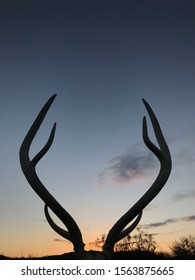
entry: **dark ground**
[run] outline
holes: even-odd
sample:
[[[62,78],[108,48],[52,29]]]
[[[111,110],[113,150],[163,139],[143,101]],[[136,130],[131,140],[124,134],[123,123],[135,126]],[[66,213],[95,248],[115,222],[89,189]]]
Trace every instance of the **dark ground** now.
[[[175,257],[167,254],[161,253],[154,253],[147,251],[126,251],[122,252],[114,252],[111,259],[114,260],[195,260],[195,256],[185,256],[187,255],[179,256]],[[61,255],[57,255],[40,257],[19,258],[11,258],[1,255],[0,256],[0,260],[73,260],[75,259],[75,255],[72,251],[71,253],[66,253]]]

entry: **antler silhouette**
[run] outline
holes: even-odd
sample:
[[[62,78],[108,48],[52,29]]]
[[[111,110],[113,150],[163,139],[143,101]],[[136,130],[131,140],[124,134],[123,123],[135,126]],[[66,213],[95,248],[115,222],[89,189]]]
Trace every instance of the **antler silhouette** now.
[[[29,150],[32,142],[49,109],[54,100],[57,95],[53,95],[47,102],[42,109],[35,120],[27,134],[20,148],[20,162],[22,170],[27,180],[33,189],[38,195],[45,203],[56,215],[64,224],[68,230],[68,231],[63,230],[63,237],[64,237],[72,242],[74,246],[74,250],[79,252],[84,250],[84,245],[81,233],[79,228],[75,221],[72,217],[58,202],[49,192],[44,186],[38,177],[36,173],[35,167],[38,162],[46,153],[49,149],[52,144],[55,135],[56,123],[54,125],[52,129],[48,140],[44,147],[40,151],[31,161],[29,155]]]
[[[51,227],[60,235],[73,243],[75,252],[81,256],[85,251],[81,232],[77,224],[70,214],[63,208],[44,186],[38,177],[35,169],[36,165],[49,149],[53,142],[56,126],[56,124],[54,124],[47,142],[44,147],[43,147],[31,161],[29,157],[29,152],[31,144],[56,96],[54,94],[45,104],[32,125],[22,143],[19,154],[20,154],[20,162],[22,170],[27,180],[33,189],[45,203],[44,209],[46,218]],[[103,247],[103,256],[106,258],[110,258],[114,248],[115,243],[122,239],[132,231],[138,224],[141,218],[143,209],[150,203],[163,187],[168,179],[171,171],[171,157],[169,149],[164,138],[159,124],[157,119],[148,103],[143,98],[143,102],[147,110],[152,123],[153,127],[159,146],[159,148],[152,143],[148,136],[146,117],[143,118],[143,139],[147,147],[153,152],[160,162],[160,171],[155,181],[149,189],[114,225],[109,232]],[[48,206],[63,223],[68,230],[63,229],[56,225],[49,214]],[[135,220],[129,227],[128,224],[135,219]]]
[[[143,99],[144,104],[150,117],[157,141],[159,145],[159,148],[154,145],[151,141],[148,136],[148,131],[147,126],[146,117],[143,118],[143,138],[144,142],[149,149],[153,152],[160,162],[160,170],[158,175],[156,179],[152,185],[146,193],[120,218],[110,230],[106,240],[103,247],[103,251],[107,251],[112,252],[115,243],[132,231],[130,227],[124,230],[124,228],[138,215],[141,219],[140,214],[143,210],[155,197],[161,190],[167,181],[169,176],[171,172],[172,164],[170,152],[167,144],[162,133],[160,126],[156,117],[149,104]]]

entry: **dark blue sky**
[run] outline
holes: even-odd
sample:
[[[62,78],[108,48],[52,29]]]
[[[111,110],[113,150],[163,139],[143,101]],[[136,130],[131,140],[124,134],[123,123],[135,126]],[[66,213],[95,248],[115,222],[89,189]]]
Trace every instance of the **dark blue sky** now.
[[[18,151],[23,138],[41,107],[52,94],[59,93],[33,145],[31,154],[35,153],[45,142],[52,124],[57,120],[57,131],[53,146],[37,168],[43,182],[66,209],[75,215],[87,241],[93,241],[97,236],[108,232],[110,227],[150,186],[158,172],[158,165],[142,142],[142,118],[146,113],[142,100],[143,96],[150,104],[158,117],[173,156],[173,172],[165,188],[142,219],[142,225],[161,224],[168,219],[174,219],[174,227],[150,229],[158,234],[162,249],[170,245],[167,240],[173,240],[180,234],[191,233],[194,229],[193,215],[195,208],[191,202],[195,195],[194,186],[195,155],[194,151],[195,135],[195,52],[195,1],[153,0],[149,1],[101,0],[68,0],[64,1],[56,0],[0,1],[0,107],[1,145],[0,149],[1,161],[1,189],[0,218],[4,227],[1,233],[2,253],[19,255],[21,250],[26,254],[31,253],[36,246],[35,254],[63,252],[64,246],[49,247],[56,235],[44,221],[43,204],[28,185],[20,169],[18,158]],[[40,242],[44,238],[43,251],[39,252]],[[33,240],[32,249],[28,247],[29,239]],[[14,230],[16,235],[10,235]]]

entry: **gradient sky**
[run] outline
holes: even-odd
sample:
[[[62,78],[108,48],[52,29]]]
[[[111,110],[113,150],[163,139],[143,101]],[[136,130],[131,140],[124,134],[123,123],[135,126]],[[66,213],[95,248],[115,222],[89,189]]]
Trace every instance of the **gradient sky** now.
[[[157,116],[172,154],[173,166],[170,178],[162,191],[145,210],[140,224],[144,230],[153,234],[159,246],[159,250],[167,250],[174,240],[179,239],[182,235],[195,234],[195,68],[195,1],[151,0],[128,1],[122,0],[54,0],[7,1],[0,1],[0,154],[1,158],[0,179],[0,254],[18,256],[60,254],[71,250],[70,244],[53,231],[45,220],[43,209],[44,204],[28,184],[20,168],[18,153],[22,140],[40,109],[51,95],[58,94],[33,144],[31,151],[31,157],[43,146],[46,141],[53,123],[57,121],[57,130],[53,145],[47,154],[36,167],[39,176],[46,187],[71,214],[80,226],[86,244],[107,233],[116,220],[131,207],[151,185],[158,173],[159,163],[143,143],[142,136],[142,117],[147,114],[141,98],[149,102]],[[151,139],[156,143],[152,128],[150,130]]]

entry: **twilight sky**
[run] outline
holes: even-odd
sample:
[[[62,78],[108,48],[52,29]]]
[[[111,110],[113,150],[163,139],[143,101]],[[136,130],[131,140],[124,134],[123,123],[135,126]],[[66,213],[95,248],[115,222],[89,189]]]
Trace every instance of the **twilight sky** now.
[[[150,122],[141,98],[144,98],[149,102],[158,118],[172,155],[173,167],[170,178],[162,191],[145,210],[140,224],[144,230],[153,234],[159,246],[159,250],[167,250],[174,240],[181,236],[195,233],[195,107],[195,1],[183,0],[134,0],[130,1],[120,0],[40,0],[0,1],[0,153],[1,158],[0,179],[0,254],[18,256],[59,254],[71,250],[71,246],[52,230],[45,220],[43,209],[44,204],[28,184],[20,168],[18,153],[22,141],[38,112],[50,96],[57,92],[57,96],[33,144],[31,151],[31,157],[43,146],[46,141],[53,123],[57,121],[57,130],[53,145],[46,155],[37,166],[37,172],[42,182],[79,224],[86,244],[107,233],[111,227],[141,196],[152,184],[159,171],[159,163],[142,141],[142,119],[145,114]],[[156,144],[153,132],[150,126],[150,137]]]

